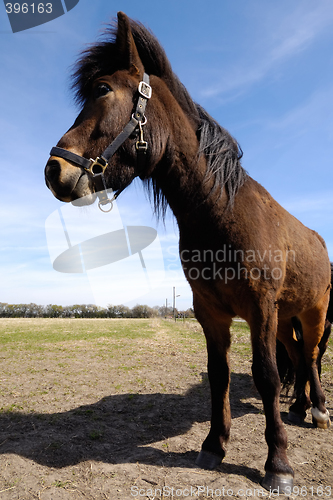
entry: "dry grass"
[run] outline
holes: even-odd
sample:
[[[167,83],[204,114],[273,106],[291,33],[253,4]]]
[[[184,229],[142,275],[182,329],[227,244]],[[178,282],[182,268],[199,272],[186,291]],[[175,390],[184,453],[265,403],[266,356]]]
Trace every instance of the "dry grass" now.
[[[153,498],[148,488],[160,488],[166,485],[182,488],[202,484],[215,489],[223,486],[231,488],[258,488],[266,456],[262,404],[251,381],[251,354],[247,324],[235,322],[233,326],[231,401],[233,419],[232,436],[227,457],[222,466],[212,473],[194,468],[195,457],[209,428],[209,390],[206,372],[206,356],[205,341],[201,328],[196,321],[177,322],[154,319],[85,319],[3,319],[0,324],[1,360],[0,391],[0,500],[58,500],[100,499],[123,500],[134,498],[130,489],[136,485],[148,494],[140,498]],[[299,485],[333,485],[330,433],[312,428],[308,420],[304,428],[288,427],[290,458],[297,472]],[[323,381],[331,410],[332,380],[332,351],[331,346],[325,356]],[[205,499],[210,495],[202,494],[195,498]]]

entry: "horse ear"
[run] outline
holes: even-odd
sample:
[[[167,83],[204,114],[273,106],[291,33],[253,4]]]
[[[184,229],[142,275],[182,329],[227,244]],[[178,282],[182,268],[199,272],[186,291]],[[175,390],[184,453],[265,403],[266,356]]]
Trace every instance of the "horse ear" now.
[[[122,12],[118,12],[117,16],[118,18],[118,26],[116,40],[116,45],[117,45],[122,65],[129,70],[134,74],[141,74],[145,71],[139,55],[132,35],[129,18]]]

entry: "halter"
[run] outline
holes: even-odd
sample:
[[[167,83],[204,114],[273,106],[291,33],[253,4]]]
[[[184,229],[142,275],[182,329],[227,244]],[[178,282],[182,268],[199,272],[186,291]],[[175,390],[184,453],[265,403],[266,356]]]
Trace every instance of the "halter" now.
[[[123,130],[104,151],[101,155],[94,160],[85,158],[60,147],[53,147],[50,152],[51,156],[59,157],[72,162],[79,167],[83,167],[93,178],[96,192],[99,199],[98,205],[101,211],[108,212],[112,209],[113,202],[119,195],[132,181],[127,184],[114,195],[112,199],[108,198],[104,174],[110,160],[115,153],[131,134],[139,127],[140,139],[136,142],[137,160],[137,175],[139,175],[145,162],[148,146],[147,142],[143,140],[143,126],[148,122],[144,114],[148,100],[152,97],[152,89],[149,83],[149,76],[144,72],[143,79],[139,84],[138,89],[139,95],[135,111],[132,115],[130,120]],[[103,206],[110,204],[109,210],[103,210]]]

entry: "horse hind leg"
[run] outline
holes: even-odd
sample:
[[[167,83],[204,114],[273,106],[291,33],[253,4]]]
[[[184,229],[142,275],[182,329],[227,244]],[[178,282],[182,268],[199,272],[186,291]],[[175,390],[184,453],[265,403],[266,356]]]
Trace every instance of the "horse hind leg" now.
[[[327,349],[330,336],[331,332],[332,325],[327,316],[326,318],[325,325],[323,334],[318,345],[319,350],[318,352],[317,363],[319,378],[321,377],[321,364],[323,356]],[[292,318],[292,322],[296,335],[297,339],[299,342],[303,350],[304,341],[303,340],[303,334],[302,325],[298,318]]]
[[[321,364],[322,358],[326,351],[328,344],[331,332],[331,329],[332,325],[328,319],[326,319],[324,333],[318,345],[319,351],[318,357],[317,360],[318,372],[320,378],[321,375]]]
[[[310,398],[313,406],[311,410],[314,425],[321,428],[326,429],[330,427],[330,423],[329,413],[325,406],[325,397],[320,383],[320,379],[318,371],[318,357],[320,350],[318,346],[325,330],[325,320],[328,296],[324,296],[322,300],[318,303],[316,307],[301,314],[300,319],[302,323],[304,346],[304,352],[305,360],[309,376],[310,388]]]
[[[294,369],[295,379],[288,381],[287,387],[293,384],[295,400],[293,404],[289,407],[288,419],[290,422],[298,425],[302,424],[306,416],[306,412],[311,406],[311,402],[308,393],[308,372],[304,358],[303,347],[303,336],[301,322],[297,319],[292,317],[292,321],[288,320],[279,320],[277,337],[283,344],[292,363]],[[279,353],[277,350],[277,362],[279,366]]]

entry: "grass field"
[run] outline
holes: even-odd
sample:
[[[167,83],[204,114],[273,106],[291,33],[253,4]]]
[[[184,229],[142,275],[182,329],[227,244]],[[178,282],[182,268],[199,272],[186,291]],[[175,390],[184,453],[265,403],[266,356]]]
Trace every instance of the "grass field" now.
[[[205,340],[201,328],[195,320],[175,321],[159,319],[0,319],[0,500],[61,499],[120,500],[134,498],[130,488],[137,485],[148,494],[142,498],[152,498],[147,489],[168,484],[183,487],[201,482],[208,486],[257,487],[262,475],[267,450],[264,441],[264,417],[260,400],[251,380],[251,352],[249,330],[245,322],[234,322],[232,329],[231,379],[232,435],[227,457],[217,471],[199,471],[194,465],[196,455],[209,428],[210,407]],[[333,485],[331,431],[313,430],[309,419],[302,428],[288,426],[290,457],[302,485]],[[324,357],[323,382],[331,414],[333,394],[333,363],[332,346]],[[280,406],[285,418],[288,401]],[[195,498],[211,498],[203,493]],[[308,454],[315,446],[315,453]]]

